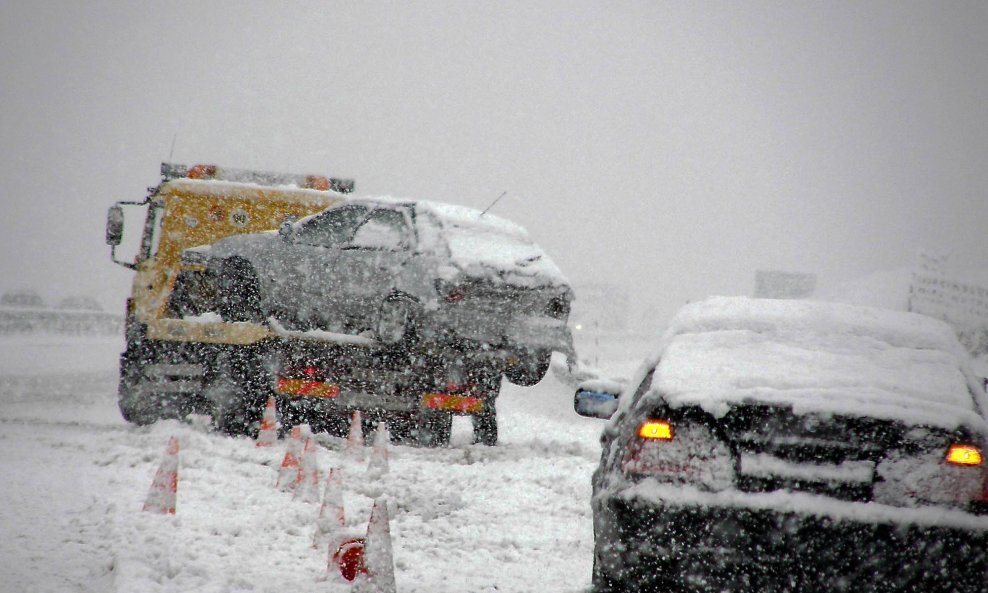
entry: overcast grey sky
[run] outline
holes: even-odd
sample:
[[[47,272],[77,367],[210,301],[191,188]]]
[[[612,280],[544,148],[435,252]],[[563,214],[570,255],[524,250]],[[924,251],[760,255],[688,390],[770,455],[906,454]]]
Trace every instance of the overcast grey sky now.
[[[419,197],[483,207],[505,190],[509,192],[494,211],[526,226],[574,283],[592,280],[625,283],[639,304],[654,304],[662,317],[690,298],[751,292],[755,269],[805,270],[835,280],[913,264],[918,249],[954,253],[973,267],[988,267],[988,4],[980,2],[375,2],[38,2],[7,0],[0,4],[0,289],[35,287],[48,298],[85,292],[121,308],[131,273],[110,263],[102,235],[106,208],[117,199],[142,199],[177,137],[173,160],[296,172],[321,172],[356,177],[358,193]]]

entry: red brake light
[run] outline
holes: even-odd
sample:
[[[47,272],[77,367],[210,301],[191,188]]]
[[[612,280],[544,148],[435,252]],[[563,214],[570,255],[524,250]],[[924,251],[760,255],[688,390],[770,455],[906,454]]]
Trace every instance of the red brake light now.
[[[968,444],[952,444],[949,448],[946,455],[946,461],[951,464],[963,466],[980,466],[983,462],[983,456],[981,451],[977,446]]]
[[[461,302],[466,296],[466,290],[462,287],[455,287],[446,294],[445,298],[445,302],[453,304]]]

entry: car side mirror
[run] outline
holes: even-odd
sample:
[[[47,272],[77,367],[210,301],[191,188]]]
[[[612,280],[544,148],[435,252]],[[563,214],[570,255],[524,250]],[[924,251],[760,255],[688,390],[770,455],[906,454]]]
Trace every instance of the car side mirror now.
[[[117,246],[121,244],[124,227],[124,213],[122,207],[118,205],[110,207],[107,214],[106,231],[105,236],[106,244],[112,246]]]
[[[295,228],[291,220],[284,220],[281,224],[278,231],[279,236],[286,242],[290,243],[294,241],[295,235]]]
[[[618,394],[612,393],[607,391],[585,388],[579,388],[574,397],[574,408],[577,414],[582,416],[603,419],[608,419],[616,412],[618,405]]]

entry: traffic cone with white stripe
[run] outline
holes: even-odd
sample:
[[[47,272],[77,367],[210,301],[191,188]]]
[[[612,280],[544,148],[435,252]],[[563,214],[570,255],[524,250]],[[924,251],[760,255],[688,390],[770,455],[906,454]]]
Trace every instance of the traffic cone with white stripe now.
[[[376,498],[373,506],[364,543],[363,556],[363,562],[366,569],[366,574],[358,574],[354,582],[352,591],[362,593],[396,593],[396,583],[394,571],[393,549],[390,531],[390,519],[385,498]]]
[[[300,465],[299,458],[302,452],[302,426],[297,425],[292,427],[291,436],[288,440],[285,454],[279,470],[276,487],[282,491],[290,491],[294,489],[298,482],[298,478],[300,470]]]
[[[178,472],[178,464],[179,442],[177,438],[173,436],[169,440],[164,457],[157,471],[147,496],[143,509],[145,511],[163,514],[176,514],[176,507]]]
[[[317,454],[316,444],[313,438],[309,437],[306,441],[301,458],[298,476],[298,480],[294,490],[294,499],[306,502],[319,502],[320,492],[319,494],[320,476]]]
[[[274,397],[269,397],[267,401],[256,443],[256,447],[262,447],[271,446],[276,442],[278,437],[277,432],[278,425],[277,418],[276,401]]]
[[[322,548],[328,544],[331,550],[341,542],[345,523],[345,514],[342,485],[342,467],[337,467],[331,468],[325,481],[322,504],[317,518],[313,544],[313,548]]]
[[[368,477],[378,478],[389,472],[389,464],[388,460],[389,454],[388,447],[390,440],[390,435],[387,426],[384,422],[379,422],[374,436],[373,447],[368,465],[367,472]]]
[[[352,413],[350,429],[347,437],[346,446],[346,451],[351,458],[359,459],[363,459],[364,438],[362,428],[362,419],[360,410],[356,410]]]

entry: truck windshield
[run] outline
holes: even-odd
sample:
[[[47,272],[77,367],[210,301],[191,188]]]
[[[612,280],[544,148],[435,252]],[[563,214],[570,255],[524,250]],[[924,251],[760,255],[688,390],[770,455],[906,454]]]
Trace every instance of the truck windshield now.
[[[149,209],[141,245],[141,250],[138,255],[138,261],[143,261],[157,254],[161,238],[161,233],[163,205],[159,204],[152,204]]]

